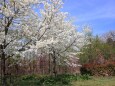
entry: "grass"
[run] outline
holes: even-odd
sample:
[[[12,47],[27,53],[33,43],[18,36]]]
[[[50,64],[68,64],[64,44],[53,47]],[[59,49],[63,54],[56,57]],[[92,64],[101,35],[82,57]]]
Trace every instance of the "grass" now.
[[[14,78],[13,80],[13,84],[7,85],[10,86],[115,86],[115,77],[92,77],[88,75],[79,75],[75,76],[77,75],[71,75],[66,74],[62,75],[59,75],[55,77],[53,76],[44,76],[30,75],[26,75],[16,78],[18,79]]]
[[[95,77],[92,79],[88,80],[84,80],[76,81],[72,83],[73,85],[74,86],[115,86],[115,77]]]
[[[15,77],[13,78],[14,77],[11,78],[12,80],[7,79],[7,83],[8,85],[6,86],[72,86],[71,82],[79,80],[87,80],[91,79],[89,75],[73,75],[67,74],[63,74],[61,75],[57,75],[56,77],[52,76],[47,76],[43,75],[45,76],[39,75],[41,76],[37,75],[24,75],[19,77]],[[9,82],[13,81],[12,82],[12,83]]]

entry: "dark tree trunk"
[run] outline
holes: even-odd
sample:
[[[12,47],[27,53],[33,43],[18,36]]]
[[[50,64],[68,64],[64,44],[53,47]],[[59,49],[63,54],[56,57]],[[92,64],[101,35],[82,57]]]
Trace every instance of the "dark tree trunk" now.
[[[2,52],[2,65],[3,77],[2,81],[3,85],[3,86],[7,86],[6,77],[6,60],[4,52]]]
[[[49,54],[49,75],[51,72],[51,63],[50,65],[51,61],[50,55],[52,54]]]
[[[2,45],[0,46],[1,52],[1,82],[2,86],[6,86],[6,61],[5,54],[3,50],[4,50],[4,46]]]
[[[1,74],[1,77],[0,75],[1,81],[1,85],[2,83],[2,79],[3,81],[2,76],[3,78],[2,69],[2,57],[1,60],[1,72],[0,70]]]
[[[54,49],[53,52],[53,56],[52,54],[53,58],[53,71],[55,78],[57,74],[56,67],[56,57]]]

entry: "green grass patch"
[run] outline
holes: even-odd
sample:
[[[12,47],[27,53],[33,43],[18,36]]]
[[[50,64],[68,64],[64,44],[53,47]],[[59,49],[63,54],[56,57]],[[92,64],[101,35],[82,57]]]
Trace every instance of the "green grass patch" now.
[[[93,77],[93,78],[89,80],[79,81],[81,80],[75,81],[71,84],[73,84],[73,86],[115,86],[115,77]]]

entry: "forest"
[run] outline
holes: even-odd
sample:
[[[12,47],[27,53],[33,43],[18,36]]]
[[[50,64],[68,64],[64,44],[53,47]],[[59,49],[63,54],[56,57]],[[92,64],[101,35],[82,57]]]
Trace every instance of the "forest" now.
[[[73,22],[72,18],[70,18],[69,13],[61,11],[63,7],[64,1],[62,0],[0,0],[0,86],[73,86],[78,81],[83,81],[92,80],[96,77],[113,77],[114,79],[115,73],[115,30],[104,33],[101,35],[93,35],[93,28],[88,25],[84,25],[80,30]],[[81,86],[80,84],[76,86]],[[84,86],[86,85],[81,85]],[[113,86],[115,85],[110,85]]]

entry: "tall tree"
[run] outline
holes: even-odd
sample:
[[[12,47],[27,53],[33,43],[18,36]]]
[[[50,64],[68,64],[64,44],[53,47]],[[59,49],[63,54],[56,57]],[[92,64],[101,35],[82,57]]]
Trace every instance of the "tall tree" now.
[[[1,61],[2,69],[1,71],[3,75],[3,79],[2,84],[3,86],[7,86],[6,73],[7,73],[6,68],[6,62],[9,58],[14,57],[20,53],[21,53],[21,51],[27,48],[28,44],[31,44],[34,39],[32,38],[36,35],[37,31],[38,24],[36,24],[40,21],[38,21],[38,17],[32,9],[32,6],[30,5],[37,4],[35,5],[39,4],[40,2],[38,3],[38,1],[26,0],[1,0],[0,3],[0,47],[1,45],[0,49],[1,53],[0,52],[1,57]]]

